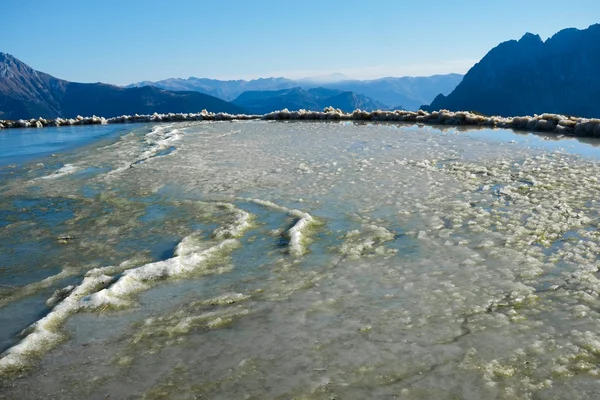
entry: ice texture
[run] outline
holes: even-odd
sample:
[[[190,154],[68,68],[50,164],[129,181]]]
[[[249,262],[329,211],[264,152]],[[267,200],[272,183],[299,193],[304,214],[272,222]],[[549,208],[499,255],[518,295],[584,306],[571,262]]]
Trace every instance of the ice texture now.
[[[372,112],[368,121],[301,122],[277,121],[160,123],[125,135],[111,144],[80,155],[63,156],[58,161],[85,169],[101,163],[105,168],[90,177],[76,172],[53,179],[37,179],[30,170],[2,183],[3,206],[31,194],[39,197],[68,196],[84,204],[57,231],[37,226],[34,220],[15,220],[1,227],[5,240],[31,233],[52,248],[77,251],[81,262],[62,266],[37,281],[3,291],[0,313],[37,295],[48,301],[48,314],[23,332],[20,342],[2,356],[3,395],[18,398],[89,398],[93,396],[163,398],[377,398],[504,399],[595,398],[600,367],[600,285],[599,152],[592,139],[551,141],[552,136],[519,135],[506,130],[466,131],[447,125],[402,124],[375,121]],[[176,239],[167,252],[149,252],[157,238],[145,236],[146,231]],[[131,263],[96,264],[99,256],[107,253],[118,260],[140,257]],[[535,125],[547,130],[554,120],[546,114]],[[485,116],[470,117],[473,123],[488,122]],[[60,244],[56,238],[66,235],[74,237]],[[177,148],[166,156],[158,155],[171,146]],[[430,114],[440,120],[451,114]],[[577,126],[560,119],[566,128]],[[586,154],[576,154],[585,145]]]
[[[129,261],[117,266],[95,268],[88,271],[80,284],[76,286],[71,285],[56,291],[47,303],[52,309],[47,315],[23,331],[24,338],[16,345],[7,350],[0,359],[0,373],[21,368],[27,365],[30,358],[52,348],[65,338],[59,329],[71,315],[81,310],[96,310],[111,307],[124,307],[132,304],[131,297],[134,293],[147,290],[160,281],[170,278],[180,278],[191,274],[198,275],[222,272],[218,267],[214,268],[214,260],[226,255],[238,246],[240,242],[230,237],[238,237],[250,226],[247,221],[251,216],[229,204],[217,204],[233,214],[229,225],[218,228],[213,236],[221,242],[211,243],[198,240],[198,233],[183,239],[178,245],[172,258],[135,267],[129,267],[133,262]],[[46,279],[41,284],[64,277],[68,272],[64,271],[57,275]]]

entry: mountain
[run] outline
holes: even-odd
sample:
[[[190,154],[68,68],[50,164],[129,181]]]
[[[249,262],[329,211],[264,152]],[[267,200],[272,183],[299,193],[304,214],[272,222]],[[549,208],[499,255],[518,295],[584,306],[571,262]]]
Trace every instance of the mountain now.
[[[126,88],[131,88],[149,86],[154,86],[163,89],[173,91],[194,91],[211,95],[226,101],[231,101],[235,99],[244,92],[250,91],[278,90],[291,88],[295,86],[291,80],[284,78],[275,78],[257,79],[249,81],[243,80],[237,80],[223,81],[214,79],[190,77],[186,79],[174,78],[167,79],[155,82],[144,81],[126,86]]]
[[[329,106],[348,112],[354,111],[355,109],[370,110],[385,108],[385,106],[365,96],[352,92],[320,88],[304,89],[300,87],[275,91],[248,91],[241,94],[233,103],[248,110],[253,113],[258,114],[265,114],[273,111],[282,110],[286,108],[290,110],[297,110],[302,109],[314,111],[320,111]]]
[[[331,75],[294,80],[283,78],[263,78],[249,81],[241,80],[225,81],[192,77],[187,79],[173,78],[155,82],[143,81],[126,87],[140,87],[150,85],[169,90],[192,90],[218,97],[227,101],[232,101],[246,91],[270,91],[288,89],[299,87],[306,89],[321,87],[331,89],[353,92],[367,96],[389,108],[401,106],[406,109],[417,110],[420,105],[431,102],[438,93],[449,94],[460,82],[463,76],[458,74],[438,75],[427,77],[405,77],[395,78],[391,77],[372,80],[351,80],[341,74],[333,74]]]
[[[447,109],[456,111],[461,110],[473,110],[489,115],[509,116],[554,113],[590,117],[600,117],[600,36],[600,23],[583,30],[571,28],[560,31],[544,42],[538,35],[527,33],[519,41],[513,40],[502,43],[493,49],[466,74],[462,82],[448,96],[440,95],[428,106],[423,108],[430,110]]]
[[[339,73],[334,73],[330,74],[309,77],[298,79],[297,82],[310,85],[319,84],[324,84],[338,82],[342,81],[349,80],[349,78],[343,74]]]
[[[349,80],[329,83],[321,86],[328,88],[354,92],[362,94],[380,102],[388,106],[388,108],[398,108],[395,106],[400,106],[407,110],[418,110],[420,105],[431,102],[438,93],[450,93],[461,81],[463,76],[459,74],[448,74],[446,75],[437,75],[426,77],[402,77],[398,78],[392,77],[364,81],[356,80]]]
[[[177,112],[198,112],[204,109],[215,112],[244,113],[242,108],[215,97],[193,91],[181,92],[171,92],[151,86],[147,86],[129,89],[101,83],[77,83],[65,81],[35,70],[9,54],[0,53],[0,119],[17,119],[69,117],[80,115],[97,115],[108,117],[126,114],[143,114]]]

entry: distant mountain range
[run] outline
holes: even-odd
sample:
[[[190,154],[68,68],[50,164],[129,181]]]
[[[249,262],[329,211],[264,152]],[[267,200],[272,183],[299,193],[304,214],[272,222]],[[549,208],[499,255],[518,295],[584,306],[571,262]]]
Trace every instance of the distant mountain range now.
[[[178,112],[198,112],[204,109],[215,112],[244,113],[244,109],[215,97],[194,91],[182,92],[173,92],[150,86],[130,89],[99,83],[74,83],[59,79],[33,69],[9,54],[0,53],[0,119],[25,119],[42,117],[47,118],[85,116],[95,115],[108,117],[126,114],[140,114]]]
[[[178,112],[198,112],[204,109],[214,112],[226,112],[234,114],[249,113],[262,114],[286,108],[293,110],[303,109],[320,110],[330,105],[348,112],[358,108],[369,111],[377,109],[401,108],[401,103],[413,105],[445,88],[451,90],[460,79],[460,75],[450,75],[421,78],[387,78],[370,81],[353,81],[340,74],[296,80],[281,78],[271,78],[248,81],[223,81],[195,78],[185,79],[171,79],[155,83],[145,82],[125,88],[101,83],[75,83],[59,79],[34,69],[9,54],[0,53],[0,119],[17,119],[69,117],[80,115],[97,115],[107,117],[129,114],[140,114]],[[370,93],[388,101],[380,101],[362,93]]]
[[[587,117],[600,117],[600,23],[583,30],[571,28],[560,31],[544,42],[538,35],[527,33],[519,41],[513,40],[502,43],[493,49],[467,73],[461,83],[447,96],[441,94],[428,106],[423,108],[429,110],[448,109],[452,111],[467,110],[477,111],[489,115],[509,116],[548,113],[555,113]]]
[[[463,76],[458,74],[438,75],[427,77],[416,77],[384,78],[372,80],[350,80],[340,73],[322,77],[306,78],[295,80],[284,78],[264,78],[247,81],[243,80],[234,80],[226,81],[211,79],[191,77],[187,79],[173,78],[154,82],[146,81],[133,84],[126,87],[155,86],[167,90],[177,91],[181,90],[196,91],[220,98],[227,101],[232,101],[236,99],[243,93],[249,91],[280,91],[284,89],[300,88],[305,89],[322,88],[350,92],[369,97],[386,108],[403,108],[409,110],[418,110],[421,104],[428,104],[440,93],[450,93],[460,82]]]
[[[412,111],[421,108],[428,110],[474,111],[489,115],[511,116],[553,113],[587,117],[600,117],[600,23],[583,30],[571,28],[560,31],[544,42],[538,35],[527,33],[521,39],[504,42],[493,49],[464,76],[454,74],[423,77],[384,78],[373,80],[351,80],[340,74],[294,80],[283,78],[268,78],[225,81],[193,77],[186,79],[173,78],[155,82],[140,82],[124,88],[100,83],[89,84],[68,82],[35,70],[8,54],[0,53],[0,119],[72,117],[79,115],[99,115],[107,117],[118,115],[176,112],[197,112],[203,109],[218,112],[262,114],[286,108],[293,110],[301,109],[320,110],[329,105],[349,112],[357,108],[365,110],[403,108]]]
[[[304,89],[296,86],[296,88],[286,89],[275,91],[247,91],[242,94],[231,103],[244,108],[254,114],[265,114],[273,111],[285,109],[294,110],[304,109],[314,111],[320,111],[329,106],[340,109],[346,112],[351,112],[357,109],[369,111],[386,108],[386,106],[363,95],[348,91],[320,88]]]

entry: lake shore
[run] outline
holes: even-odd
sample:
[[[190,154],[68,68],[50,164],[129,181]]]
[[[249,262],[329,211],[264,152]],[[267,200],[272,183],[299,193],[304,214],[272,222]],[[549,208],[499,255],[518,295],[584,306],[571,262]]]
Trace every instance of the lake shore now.
[[[379,110],[370,112],[357,110],[351,113],[346,113],[341,110],[328,107],[321,111],[309,111],[305,110],[291,111],[286,109],[262,115],[256,115],[217,113],[208,112],[204,110],[199,113],[176,113],[144,115],[125,115],[109,118],[93,116],[86,117],[46,119],[42,118],[16,121],[0,120],[0,129],[13,128],[40,128],[56,126],[90,125],[109,124],[166,122],[211,121],[275,120],[334,121],[356,121],[407,122],[428,125],[463,126],[473,126],[553,133],[560,135],[580,137],[600,137],[600,119],[577,117],[546,113],[540,115],[511,117],[485,116],[465,111],[455,112],[444,110],[431,112],[398,110],[394,111],[383,111]]]

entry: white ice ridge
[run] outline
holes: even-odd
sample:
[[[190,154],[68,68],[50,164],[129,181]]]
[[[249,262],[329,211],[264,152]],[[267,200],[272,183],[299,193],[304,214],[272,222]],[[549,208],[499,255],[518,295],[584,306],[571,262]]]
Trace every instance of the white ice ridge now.
[[[303,238],[305,232],[313,222],[313,218],[310,214],[302,212],[298,210],[291,210],[288,214],[299,219],[297,221],[286,233],[286,236],[288,236],[290,240],[290,253],[295,256],[300,256],[305,253],[306,249],[303,243]]]
[[[67,175],[71,174],[75,172],[80,169],[78,167],[72,164],[65,164],[65,165],[51,174],[40,178],[38,179],[54,179]]]
[[[153,157],[159,152],[168,148],[171,144],[173,142],[181,139],[181,132],[177,129],[168,129],[172,126],[165,127],[155,126],[150,133],[145,136],[145,142],[149,145],[149,149],[141,154],[139,160],[144,160]]]
[[[199,234],[197,233],[183,239],[176,248],[174,258],[130,268],[132,262],[126,262],[118,266],[111,266],[93,269],[87,272],[81,284],[61,291],[61,296],[67,296],[55,305],[50,313],[23,331],[26,336],[16,345],[7,350],[0,359],[0,374],[26,366],[28,357],[33,356],[53,347],[62,340],[63,336],[60,332],[60,328],[71,315],[81,310],[91,310],[113,306],[119,307],[131,304],[131,295],[150,288],[153,282],[169,278],[179,278],[190,274],[201,275],[213,272],[222,272],[223,269],[211,269],[213,262],[224,256],[239,246],[239,240],[227,238],[207,248],[211,243],[205,243],[198,239]],[[241,212],[236,220],[224,230],[230,236],[242,234],[250,217],[249,213]]]
[[[286,213],[290,216],[297,219],[293,226],[287,230],[284,234],[290,240],[289,247],[290,254],[297,257],[303,255],[306,251],[306,247],[303,241],[307,231],[314,222],[313,217],[308,213],[297,210],[293,210],[276,204],[272,202],[259,199],[243,198],[242,200],[254,202],[254,203]]]
[[[546,113],[540,115],[511,117],[485,116],[465,111],[454,112],[446,110],[428,112],[421,110],[415,112],[402,110],[386,111],[377,110],[372,112],[357,110],[351,113],[346,113],[341,110],[330,107],[326,107],[323,112],[302,110],[296,111],[283,110],[265,114],[261,119],[270,120],[342,120],[365,121],[392,121],[417,123],[431,125],[466,126],[475,126],[503,128],[521,130],[551,132],[568,135],[581,136],[600,136],[600,119],[595,118],[591,119]]]
[[[540,115],[511,117],[489,116],[484,116],[466,111],[453,112],[446,110],[428,112],[420,110],[415,112],[402,110],[390,111],[377,110],[372,112],[357,110],[351,113],[347,113],[332,107],[328,107],[321,111],[309,111],[305,110],[291,111],[287,109],[262,115],[254,115],[218,113],[211,113],[204,110],[199,113],[178,113],[143,115],[125,115],[108,119],[96,117],[78,117],[74,119],[46,119],[42,118],[16,121],[0,120],[0,128],[15,128],[55,126],[138,122],[142,123],[159,122],[255,120],[259,119],[268,120],[345,120],[368,121],[397,121],[435,125],[496,127],[521,130],[551,132],[568,135],[600,137],[600,119],[574,117],[557,114],[544,113]]]
[[[226,239],[206,250],[198,251],[198,245],[191,240],[184,240],[176,247],[175,256],[167,260],[146,264],[139,267],[126,270],[115,283],[82,299],[80,303],[82,307],[94,309],[103,306],[122,306],[130,304],[129,296],[134,293],[149,289],[152,286],[150,282],[171,278],[182,277],[190,273],[201,274],[209,273],[210,261],[231,251],[240,245],[236,239]]]
[[[5,351],[0,359],[0,374],[7,372],[14,369],[21,368],[27,365],[27,358],[41,353],[46,349],[54,347],[63,338],[58,329],[71,315],[83,307],[82,298],[109,284],[114,277],[104,274],[104,271],[115,267],[106,267],[92,270],[88,272],[81,283],[71,291],[65,299],[54,307],[50,313],[30,326],[22,332],[25,336],[19,343]],[[125,263],[120,266],[125,270],[127,264]]]
[[[253,217],[251,214],[243,210],[237,208],[233,205],[228,203],[217,203],[218,207],[225,209],[230,212],[231,218],[228,223],[216,229],[213,233],[213,238],[220,240],[228,238],[235,238],[239,237],[247,230],[251,227],[251,221]]]
[[[71,268],[67,268],[58,273],[40,281],[28,284],[28,285],[19,287],[18,290],[4,295],[0,299],[0,309],[14,301],[31,295],[48,288],[63,279],[76,275],[77,271]]]
[[[36,119],[34,118],[27,120],[0,120],[0,129],[5,128],[41,128],[49,126],[95,125],[101,124],[124,123],[141,123],[164,122],[208,121],[223,121],[260,119],[261,115],[230,114],[221,112],[215,113],[202,110],[201,112],[195,113],[168,113],[162,114],[156,113],[152,114],[140,115],[136,114],[132,115],[125,115],[109,118],[99,117],[95,116],[89,117],[78,116],[75,118],[64,118],[46,119],[41,117]]]
[[[129,155],[129,159],[119,167],[107,173],[105,177],[108,178],[125,171],[137,164],[144,162],[158,155],[162,151],[168,149],[176,141],[180,140],[182,137],[181,132],[177,129],[172,129],[173,124],[158,126],[154,126],[151,131],[144,136],[144,140],[148,147],[146,150],[138,154]]]

